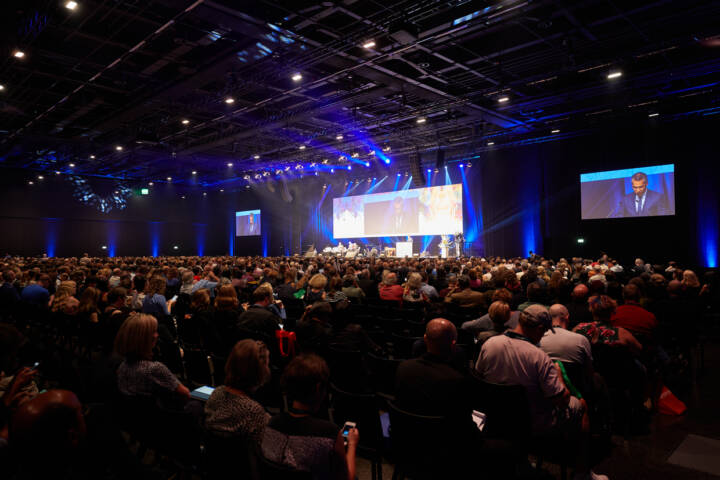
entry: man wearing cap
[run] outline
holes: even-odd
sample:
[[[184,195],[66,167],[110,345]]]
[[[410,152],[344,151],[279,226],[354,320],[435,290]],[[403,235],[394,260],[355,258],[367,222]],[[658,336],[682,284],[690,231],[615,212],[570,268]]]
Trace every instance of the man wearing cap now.
[[[532,417],[532,429],[535,434],[546,434],[558,430],[577,435],[588,431],[587,405],[584,400],[571,396],[563,381],[561,372],[546,353],[537,346],[547,330],[553,331],[552,320],[547,308],[534,303],[521,312],[517,327],[487,340],[482,348],[475,367],[479,375],[489,382],[501,384],[522,385],[526,390]],[[586,448],[581,448],[577,457],[576,478],[599,480],[607,480],[607,476],[594,474],[589,468]],[[586,447],[587,443],[581,440],[579,444]]]

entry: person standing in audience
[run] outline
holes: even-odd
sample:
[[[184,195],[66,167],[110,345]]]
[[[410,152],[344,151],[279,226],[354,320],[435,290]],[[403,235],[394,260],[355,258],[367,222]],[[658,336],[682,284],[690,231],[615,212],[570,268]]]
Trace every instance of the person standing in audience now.
[[[257,389],[270,379],[269,352],[264,342],[247,339],[237,342],[232,349],[225,366],[225,383],[214,390],[205,405],[205,428],[215,434],[222,436],[241,436],[250,440],[255,444],[260,445],[265,427],[270,419],[270,415],[263,408],[253,397]]]
[[[319,480],[344,479],[355,480],[356,472],[356,451],[359,439],[359,432],[357,428],[350,429],[347,439],[347,451],[344,445],[342,432],[335,424],[315,417],[326,396],[330,373],[327,365],[321,357],[313,354],[303,354],[294,358],[285,369],[281,382],[290,403],[289,410],[272,417],[264,431],[261,447],[262,454],[269,460],[282,464],[294,469],[311,473],[313,478]]]

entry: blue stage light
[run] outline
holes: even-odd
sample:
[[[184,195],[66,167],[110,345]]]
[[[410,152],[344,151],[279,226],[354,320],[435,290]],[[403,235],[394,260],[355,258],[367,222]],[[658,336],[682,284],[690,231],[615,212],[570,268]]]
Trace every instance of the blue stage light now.
[[[460,164],[459,167],[460,168],[464,168],[464,164]]]
[[[384,160],[386,164],[390,164],[390,159],[386,159]]]
[[[352,170],[352,166],[349,165],[347,168],[347,170]]]

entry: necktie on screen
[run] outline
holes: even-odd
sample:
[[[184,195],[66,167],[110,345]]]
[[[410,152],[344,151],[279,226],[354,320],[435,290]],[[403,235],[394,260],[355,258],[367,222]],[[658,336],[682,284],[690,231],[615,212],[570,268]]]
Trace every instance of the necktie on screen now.
[[[640,209],[640,201],[638,197],[636,195],[635,201],[636,213],[639,213]]]

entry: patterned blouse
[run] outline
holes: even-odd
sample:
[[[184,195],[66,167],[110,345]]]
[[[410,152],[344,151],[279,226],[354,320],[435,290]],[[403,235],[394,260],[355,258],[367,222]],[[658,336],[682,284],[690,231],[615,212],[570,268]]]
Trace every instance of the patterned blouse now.
[[[620,345],[619,338],[619,332],[618,328],[602,324],[598,322],[589,322],[587,323],[581,323],[577,325],[574,331],[583,335],[586,336],[591,343],[603,343],[612,346]],[[597,341],[593,340],[597,334]]]
[[[117,381],[119,390],[122,394],[130,396],[142,395],[143,396],[162,396],[174,392],[180,384],[179,380],[175,376],[163,363],[154,361],[142,360],[133,362],[123,361],[119,367],[117,373]]]
[[[213,391],[205,405],[205,425],[208,430],[223,435],[239,435],[253,440],[259,444],[265,427],[270,419],[270,416],[259,403],[248,397],[237,395],[231,392],[224,386],[220,386]]]

